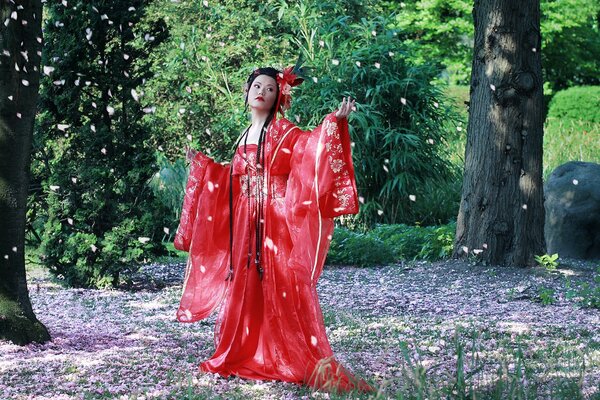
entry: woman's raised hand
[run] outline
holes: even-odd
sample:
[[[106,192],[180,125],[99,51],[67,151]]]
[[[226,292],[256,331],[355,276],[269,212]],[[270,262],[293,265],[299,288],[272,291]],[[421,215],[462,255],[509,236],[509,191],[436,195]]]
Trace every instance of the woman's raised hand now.
[[[186,154],[186,158],[187,162],[192,162],[198,152],[199,151],[197,151],[193,149],[188,146],[185,147]]]
[[[355,100],[351,99],[351,97],[344,97],[340,106],[338,110],[335,114],[336,118],[346,118],[351,112],[355,110]]]

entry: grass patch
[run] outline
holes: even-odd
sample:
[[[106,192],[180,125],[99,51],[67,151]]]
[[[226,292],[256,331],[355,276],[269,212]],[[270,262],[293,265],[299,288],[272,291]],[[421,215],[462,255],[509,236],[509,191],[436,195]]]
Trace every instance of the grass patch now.
[[[546,179],[555,168],[569,161],[583,161],[600,163],[600,123],[584,121],[560,120],[549,117],[545,124],[544,145],[544,162],[543,175]]]

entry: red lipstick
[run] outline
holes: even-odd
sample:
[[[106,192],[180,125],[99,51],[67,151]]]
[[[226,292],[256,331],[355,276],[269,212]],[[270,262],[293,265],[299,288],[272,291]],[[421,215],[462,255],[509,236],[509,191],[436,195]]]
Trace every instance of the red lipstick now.
[[[259,101],[263,101],[264,103],[264,98],[261,96],[257,96],[255,99]]]

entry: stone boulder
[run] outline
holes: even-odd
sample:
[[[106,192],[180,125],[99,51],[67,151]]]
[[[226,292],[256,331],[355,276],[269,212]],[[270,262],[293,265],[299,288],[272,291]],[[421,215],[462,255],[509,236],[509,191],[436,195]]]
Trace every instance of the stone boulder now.
[[[561,256],[582,259],[600,259],[600,164],[585,162],[568,162],[558,167],[552,172],[544,186],[545,196],[545,237],[548,254],[557,253]]]

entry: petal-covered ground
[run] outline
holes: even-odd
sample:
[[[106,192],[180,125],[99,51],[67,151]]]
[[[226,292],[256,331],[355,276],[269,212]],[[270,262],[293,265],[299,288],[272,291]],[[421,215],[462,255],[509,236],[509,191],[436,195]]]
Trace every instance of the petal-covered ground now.
[[[454,261],[440,263],[416,263],[368,269],[347,267],[325,269],[318,288],[331,343],[338,360],[379,388],[378,398],[456,398],[474,392],[476,398],[600,398],[600,310],[581,307],[571,289],[592,278],[593,266],[574,266],[552,274],[542,269],[493,268]],[[265,399],[336,398],[326,393],[314,393],[297,385],[275,382],[257,382],[198,373],[197,365],[213,351],[213,319],[194,324],[176,323],[175,316],[184,264],[147,266],[136,291],[65,289],[39,271],[30,274],[29,282],[32,302],[37,316],[50,330],[53,340],[46,344],[21,347],[0,340],[0,399],[72,399],[119,398],[123,399],[178,398],[195,399],[212,398]]]

